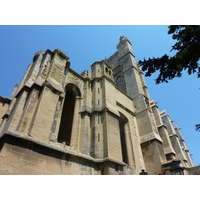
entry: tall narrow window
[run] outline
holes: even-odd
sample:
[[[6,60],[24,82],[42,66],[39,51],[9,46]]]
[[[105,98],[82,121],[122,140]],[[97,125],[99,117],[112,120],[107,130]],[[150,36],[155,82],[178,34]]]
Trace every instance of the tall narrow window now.
[[[124,118],[126,117],[121,115],[119,119],[120,136],[121,145],[122,155],[123,162],[127,163],[128,165],[128,161],[127,148],[125,133],[125,125],[127,122],[126,118]]]
[[[72,91],[68,91],[66,94],[66,97],[64,103],[62,114],[60,126],[58,137],[58,142],[65,143],[66,145],[70,145],[71,134],[72,130],[73,119],[75,103],[75,97]]]
[[[116,86],[122,91],[124,91],[123,86],[123,80],[122,76],[118,76],[116,80]]]
[[[62,112],[60,125],[58,135],[58,142],[63,143],[67,145],[70,145],[71,136],[72,132],[74,113],[75,106],[76,96],[80,96],[80,92],[78,88],[74,85],[72,84],[68,84],[66,88],[66,94],[65,98]]]

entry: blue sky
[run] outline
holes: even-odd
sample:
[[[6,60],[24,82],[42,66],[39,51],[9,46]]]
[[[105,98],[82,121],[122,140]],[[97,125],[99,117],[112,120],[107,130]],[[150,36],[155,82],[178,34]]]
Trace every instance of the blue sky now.
[[[0,25],[0,96],[9,97],[15,84],[20,82],[24,74],[26,69],[31,62],[34,55],[37,51],[50,49],[51,51],[58,48],[67,53],[70,59],[71,64],[71,68],[80,73],[86,70],[90,70],[90,66],[96,61],[100,61],[113,54],[116,50],[116,46],[119,42],[120,35],[126,35],[132,44],[133,51],[136,57],[136,61],[153,56],[158,57],[165,54],[173,55],[173,52],[170,52],[171,48],[175,41],[172,40],[171,35],[167,34],[168,26],[154,26],[149,25],[145,26],[138,25],[128,26],[123,25],[119,26],[110,25],[104,26],[68,26],[6,26]],[[145,79],[151,99],[155,99],[160,110],[165,109],[170,116],[174,121],[174,125],[178,125],[180,128],[190,154],[193,154],[193,160],[195,165],[200,164],[200,133],[195,131],[194,125],[200,123],[198,106],[200,94],[200,79],[195,75],[188,75],[185,73],[182,78],[177,78],[167,83],[156,85],[154,80],[156,77],[155,75]]]

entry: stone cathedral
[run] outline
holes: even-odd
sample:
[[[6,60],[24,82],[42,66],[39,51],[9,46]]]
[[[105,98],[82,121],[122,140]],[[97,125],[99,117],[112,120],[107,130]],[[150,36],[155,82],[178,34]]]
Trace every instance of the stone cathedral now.
[[[0,97],[0,174],[21,174],[42,175],[46,174],[77,175],[137,175],[141,174],[158,175],[180,174],[191,174],[193,163],[179,128],[175,126],[165,110],[160,111],[155,101],[150,99],[141,69],[136,62],[131,43],[125,36],[121,36],[116,52],[107,59],[95,62],[91,66],[91,72],[86,70],[81,75],[71,69],[68,55],[59,49],[53,50],[39,51],[34,55],[32,64],[29,65],[21,82],[15,86],[9,98]]]

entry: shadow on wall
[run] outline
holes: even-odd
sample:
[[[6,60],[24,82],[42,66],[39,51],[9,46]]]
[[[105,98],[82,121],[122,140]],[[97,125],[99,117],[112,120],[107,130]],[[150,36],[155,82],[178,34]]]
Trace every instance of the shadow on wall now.
[[[70,144],[72,129],[74,115],[74,111],[76,98],[78,95],[80,98],[81,94],[80,91],[77,86],[74,86],[76,85],[69,83],[71,84],[67,84],[66,89],[66,93],[63,108],[62,113],[60,126],[58,136],[58,142],[63,143],[67,145],[71,145]]]

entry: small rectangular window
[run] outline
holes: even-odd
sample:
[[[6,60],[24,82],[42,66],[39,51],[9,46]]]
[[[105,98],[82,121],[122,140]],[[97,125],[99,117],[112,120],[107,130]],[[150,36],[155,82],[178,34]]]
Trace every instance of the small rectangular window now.
[[[98,133],[98,142],[100,142],[100,133]]]
[[[100,116],[98,114],[98,124],[100,124]]]

